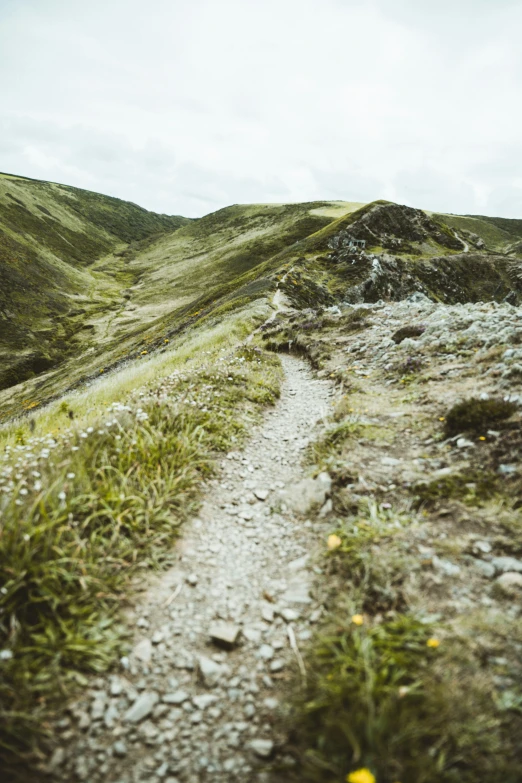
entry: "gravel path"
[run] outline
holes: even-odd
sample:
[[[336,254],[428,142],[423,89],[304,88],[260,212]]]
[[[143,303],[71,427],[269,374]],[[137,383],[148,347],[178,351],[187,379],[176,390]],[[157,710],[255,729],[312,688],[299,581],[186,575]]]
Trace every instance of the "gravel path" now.
[[[282,356],[285,374],[280,402],[266,416],[243,451],[226,455],[218,478],[210,482],[198,517],[186,526],[178,547],[179,563],[148,586],[128,620],[136,628],[135,645],[129,659],[123,659],[120,673],[96,680],[84,697],[69,708],[69,716],[58,725],[62,740],[50,763],[55,780],[130,783],[160,780],[169,783],[261,781],[269,778],[258,766],[279,750],[273,726],[287,682],[300,667],[299,648],[309,637],[322,608],[314,590],[313,552],[324,540],[325,522],[306,522],[306,506],[310,499],[325,501],[324,489],[317,482],[303,480],[302,456],[307,443],[316,436],[315,427],[328,412],[333,392],[330,383],[313,379],[307,364],[295,358]],[[302,504],[301,517],[294,511]]]

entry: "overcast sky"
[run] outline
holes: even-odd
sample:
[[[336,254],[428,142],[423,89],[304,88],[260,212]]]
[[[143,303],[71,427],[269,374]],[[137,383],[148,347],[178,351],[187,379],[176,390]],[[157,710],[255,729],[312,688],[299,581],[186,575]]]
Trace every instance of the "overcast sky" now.
[[[384,198],[433,210],[522,217],[522,4],[521,0],[233,0],[0,0],[0,170],[70,184],[128,199],[159,212],[198,216],[232,203],[334,199],[362,201]]]

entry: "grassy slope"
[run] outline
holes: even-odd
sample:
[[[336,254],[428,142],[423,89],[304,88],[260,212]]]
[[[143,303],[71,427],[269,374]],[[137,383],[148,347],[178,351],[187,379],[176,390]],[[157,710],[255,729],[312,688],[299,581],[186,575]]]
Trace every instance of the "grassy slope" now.
[[[56,350],[52,357],[57,360],[50,370],[0,393],[0,415],[7,417],[46,401],[87,378],[160,345],[180,328],[192,324],[194,320],[234,297],[245,300],[263,295],[272,284],[255,272],[257,266],[331,221],[330,217],[310,214],[310,210],[328,206],[328,202],[315,202],[310,204],[233,206],[191,222],[179,229],[118,246],[117,251],[94,262],[85,270],[68,267],[69,277],[79,276],[75,283],[82,292],[72,295],[75,309],[44,324]],[[46,314],[40,303],[39,315],[33,321],[41,323]],[[234,291],[244,284],[246,288],[235,295]],[[63,288],[70,282],[66,278]]]
[[[173,231],[189,219],[154,214],[128,202],[78,189],[56,184],[3,175],[0,179],[0,355],[1,363],[0,388],[58,363],[69,353],[70,343],[81,331],[90,316],[109,310],[118,298],[122,282],[113,270],[109,275],[92,268],[94,262],[121,248],[159,232]]]

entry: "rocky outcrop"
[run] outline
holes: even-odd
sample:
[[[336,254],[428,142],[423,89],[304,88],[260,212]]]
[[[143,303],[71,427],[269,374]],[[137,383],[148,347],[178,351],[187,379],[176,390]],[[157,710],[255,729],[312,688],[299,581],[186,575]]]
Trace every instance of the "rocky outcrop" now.
[[[365,240],[370,247],[378,246],[392,250],[406,252],[416,252],[413,243],[435,242],[445,248],[462,251],[463,244],[447,226],[431,218],[423,211],[402,205],[394,204],[375,204],[357,220],[340,233],[341,241],[343,235],[356,239]],[[335,249],[339,239],[334,238],[330,246]]]

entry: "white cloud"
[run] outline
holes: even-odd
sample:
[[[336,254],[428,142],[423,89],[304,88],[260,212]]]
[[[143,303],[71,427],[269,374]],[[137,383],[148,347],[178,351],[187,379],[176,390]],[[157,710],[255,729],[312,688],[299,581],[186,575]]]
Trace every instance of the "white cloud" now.
[[[522,21],[520,2],[480,0],[427,4],[412,0],[251,0],[195,0],[103,1],[28,0],[23,5],[3,2],[0,12],[0,80],[3,89],[0,110],[0,169],[50,179],[118,195],[162,212],[198,215],[233,202],[343,198],[362,201],[382,197],[453,212],[496,212],[519,217],[521,206],[520,178],[522,105],[520,93],[522,62],[518,39]]]

